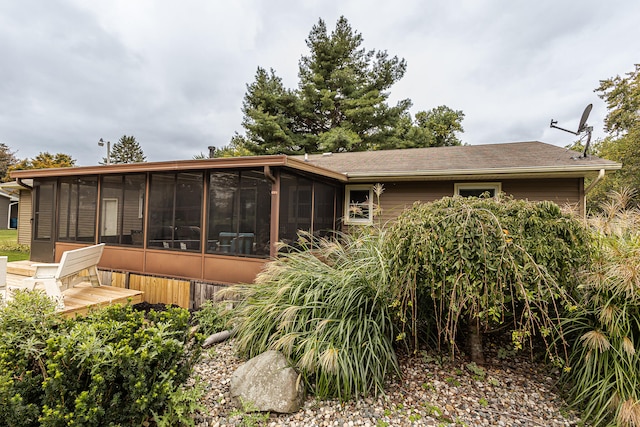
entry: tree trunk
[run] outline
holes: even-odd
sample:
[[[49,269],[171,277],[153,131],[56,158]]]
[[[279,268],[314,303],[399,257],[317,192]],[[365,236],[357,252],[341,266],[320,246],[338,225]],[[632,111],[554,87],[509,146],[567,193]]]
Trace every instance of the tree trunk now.
[[[469,315],[468,320],[468,335],[470,356],[472,361],[479,365],[483,365],[485,362],[483,351],[482,337],[482,333],[480,327],[480,319],[472,315]]]

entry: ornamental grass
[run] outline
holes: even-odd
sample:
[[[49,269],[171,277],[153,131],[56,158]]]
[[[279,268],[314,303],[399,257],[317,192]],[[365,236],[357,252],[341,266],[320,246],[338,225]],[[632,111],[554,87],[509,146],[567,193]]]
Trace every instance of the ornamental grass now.
[[[611,195],[602,212],[590,219],[593,235],[594,254],[592,267],[583,279],[581,300],[565,321],[565,334],[573,343],[570,363],[564,373],[563,379],[569,390],[572,404],[582,411],[583,420],[594,426],[640,426],[640,311],[640,210],[626,207],[633,196],[633,192],[623,191]]]
[[[319,398],[338,398],[343,400],[382,392],[385,378],[399,369],[393,346],[394,333],[389,308],[389,281],[387,264],[381,253],[384,232],[367,232],[356,236],[339,235],[334,238],[314,238],[309,235],[301,235],[296,245],[283,246],[277,259],[269,264],[252,285],[232,287],[231,292],[238,296],[238,304],[232,316],[234,325],[237,329],[236,344],[240,355],[252,358],[267,350],[280,350],[298,370],[305,385]]]

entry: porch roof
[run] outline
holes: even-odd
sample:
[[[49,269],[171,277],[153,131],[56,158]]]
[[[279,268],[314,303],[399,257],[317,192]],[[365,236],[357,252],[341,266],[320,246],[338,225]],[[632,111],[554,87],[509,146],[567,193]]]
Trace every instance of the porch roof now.
[[[303,172],[307,172],[344,182],[349,178],[342,173],[327,169],[321,166],[311,164],[295,157],[283,155],[267,155],[265,156],[254,156],[172,161],[101,165],[61,168],[35,169],[12,171],[10,177],[18,179],[69,176],[152,172],[181,171],[213,169],[272,167],[284,167]]]

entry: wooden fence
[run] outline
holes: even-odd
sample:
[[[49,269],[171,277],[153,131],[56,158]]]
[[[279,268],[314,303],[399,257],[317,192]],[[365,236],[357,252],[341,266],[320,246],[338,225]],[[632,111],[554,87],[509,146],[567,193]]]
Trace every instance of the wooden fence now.
[[[224,285],[197,281],[192,281],[167,277],[150,276],[124,272],[100,270],[101,279],[102,283],[111,286],[142,291],[144,301],[153,304],[173,304],[184,308],[193,309],[198,309],[205,300],[219,300],[218,293],[228,285]]]

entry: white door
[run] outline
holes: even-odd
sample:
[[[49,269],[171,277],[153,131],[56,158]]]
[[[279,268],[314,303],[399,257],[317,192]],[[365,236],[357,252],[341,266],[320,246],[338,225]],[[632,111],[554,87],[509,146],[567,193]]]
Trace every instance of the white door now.
[[[114,236],[118,235],[118,199],[114,198],[106,198],[102,200],[102,229],[101,236]]]

